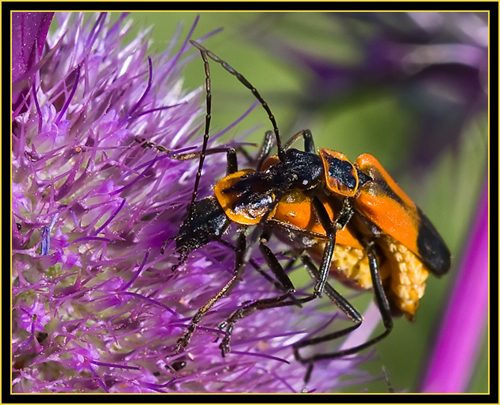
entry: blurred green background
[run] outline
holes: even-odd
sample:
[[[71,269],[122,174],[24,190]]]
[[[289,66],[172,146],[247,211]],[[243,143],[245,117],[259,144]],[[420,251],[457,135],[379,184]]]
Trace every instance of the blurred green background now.
[[[220,27],[224,30],[205,41],[204,45],[241,72],[259,91],[271,107],[285,140],[299,129],[311,128],[317,147],[343,151],[353,162],[360,153],[369,153],[375,156],[431,220],[447,242],[452,252],[452,268],[449,274],[441,279],[431,276],[415,322],[410,323],[404,319],[396,319],[393,333],[377,346],[377,358],[365,367],[378,374],[384,365],[395,390],[413,392],[426,364],[434,337],[461,259],[468,232],[474,217],[478,194],[485,179],[488,146],[486,114],[474,114],[461,132],[429,162],[415,170],[407,164],[414,153],[414,129],[419,119],[408,106],[401,103],[401,97],[392,86],[383,85],[360,88],[338,97],[316,99],[314,90],[310,86],[312,73],[266,46],[266,39],[286,41],[314,55],[341,66],[355,64],[362,56],[355,38],[344,25],[343,19],[316,13],[264,13],[203,12],[192,38],[197,39]],[[255,100],[249,91],[218,65],[211,64],[213,100],[212,134],[234,122]],[[157,12],[153,13],[131,13],[130,18],[136,23],[128,39],[135,35],[138,29],[153,25],[151,53],[161,52],[166,47],[179,24],[183,24],[181,39],[185,38],[198,12]],[[228,139],[254,125],[260,126],[248,140],[260,143],[266,129],[272,129],[264,111],[257,106],[247,118],[228,134]],[[488,385],[486,337],[483,343],[468,392],[488,392]],[[189,90],[202,86],[205,79],[201,60],[198,56],[185,70],[185,85]],[[380,381],[368,385],[349,387],[348,392],[387,392],[386,382]],[[377,24],[357,24],[358,34],[377,35]],[[357,304],[360,308],[373,298],[368,294],[363,294],[364,303]]]

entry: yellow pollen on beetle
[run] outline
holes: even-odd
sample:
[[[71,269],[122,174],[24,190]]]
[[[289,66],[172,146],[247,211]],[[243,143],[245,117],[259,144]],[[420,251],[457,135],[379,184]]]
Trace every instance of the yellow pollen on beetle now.
[[[387,235],[380,239],[380,245],[385,252],[390,269],[390,290],[388,294],[395,306],[405,313],[407,317],[412,318],[418,308],[420,300],[424,294],[425,290],[425,283],[428,276],[429,272],[418,257],[405,246],[391,237]]]
[[[334,275],[335,275],[346,283],[353,284],[357,287],[363,289],[371,289],[373,285],[372,281],[367,257],[362,250],[342,245],[336,245],[334,249],[334,253],[332,261],[332,268]]]

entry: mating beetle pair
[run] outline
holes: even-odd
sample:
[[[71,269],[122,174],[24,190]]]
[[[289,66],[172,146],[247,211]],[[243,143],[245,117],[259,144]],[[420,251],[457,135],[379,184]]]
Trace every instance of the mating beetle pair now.
[[[296,360],[309,365],[305,380],[309,379],[314,362],[321,359],[331,359],[355,353],[379,341],[388,335],[393,327],[392,315],[403,314],[412,320],[425,288],[425,282],[429,272],[442,277],[450,268],[450,253],[445,243],[430,221],[399,187],[372,155],[361,155],[353,165],[342,153],[323,149],[317,154],[310,130],[304,130],[294,135],[286,144],[282,145],[279,129],[270,108],[252,84],[223,60],[196,42],[190,41],[200,51],[205,67],[207,109],[202,153],[172,156],[182,160],[199,157],[199,167],[188,213],[175,239],[179,262],[173,270],[186,261],[190,253],[210,242],[215,241],[231,246],[220,238],[232,222],[243,228],[255,226],[250,235],[240,232],[234,249],[236,256],[234,277],[196,313],[183,336],[178,341],[174,350],[178,352],[186,347],[198,324],[213,305],[240,280],[256,243],[279,283],[282,293],[276,297],[255,301],[234,312],[219,328],[227,331],[220,346],[223,356],[230,350],[229,343],[234,325],[240,319],[258,310],[306,303],[325,293],[355,324],[348,328],[316,338],[300,341],[293,346]],[[252,92],[267,113],[274,129],[267,133],[257,158],[256,168],[238,171],[235,149],[207,148],[211,116],[211,90],[209,58],[220,64]],[[303,359],[298,349],[344,336],[361,325],[362,315],[327,281],[329,273],[355,288],[372,289],[386,329],[383,333],[358,346],[331,353],[317,354]],[[267,245],[267,241],[274,234],[287,241],[301,259],[316,282],[313,294],[301,299],[293,297],[295,288],[281,265]],[[205,155],[224,151],[227,155],[227,176],[216,182],[213,195],[197,201],[196,197]],[[304,139],[304,152],[290,147],[300,138]],[[269,156],[275,142],[278,156]],[[312,261],[320,262],[319,270]]]

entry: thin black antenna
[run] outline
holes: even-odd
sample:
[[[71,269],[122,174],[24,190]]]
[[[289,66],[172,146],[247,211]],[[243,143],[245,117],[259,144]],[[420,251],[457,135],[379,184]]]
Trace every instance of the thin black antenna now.
[[[211,59],[220,64],[227,71],[236,77],[243,85],[249,89],[260,103],[267,113],[273,127],[273,131],[276,137],[276,141],[278,152],[278,157],[282,162],[286,161],[286,156],[282,146],[278,127],[274,116],[270,108],[267,103],[262,97],[254,86],[242,75],[233,68],[226,62],[221,59],[216,55],[202,46],[202,45],[191,39],[190,43],[194,46],[199,49],[205,62],[208,63],[206,60],[206,56],[210,57]],[[208,69],[206,66],[206,72]]]
[[[205,158],[209,137],[209,133],[211,118],[211,87],[210,72],[209,63],[207,57],[207,50],[199,48],[200,52],[203,60],[206,78],[205,82],[206,92],[206,106],[205,129],[202,149],[199,160],[199,167],[196,176],[194,189],[191,201],[188,208],[188,215],[192,214],[191,213],[194,202],[198,193],[199,182],[201,177],[202,169]],[[189,41],[192,43],[194,41]]]

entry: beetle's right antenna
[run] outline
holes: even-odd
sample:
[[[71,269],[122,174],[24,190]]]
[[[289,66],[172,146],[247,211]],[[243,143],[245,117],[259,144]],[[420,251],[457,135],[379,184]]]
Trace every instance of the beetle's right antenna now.
[[[260,103],[267,113],[273,127],[273,131],[276,137],[276,141],[279,159],[283,162],[286,160],[286,156],[282,146],[278,127],[274,116],[270,108],[267,103],[262,97],[254,86],[242,75],[233,68],[226,62],[221,59],[216,55],[195,41],[190,39],[190,43],[198,49],[199,49],[206,64],[205,70],[208,71],[206,56],[210,57],[211,59],[220,64],[227,71],[236,77],[244,86],[248,88]],[[209,81],[207,76],[207,89]],[[207,103],[208,101],[208,89],[207,91]],[[207,108],[207,114],[208,112],[208,106]]]

